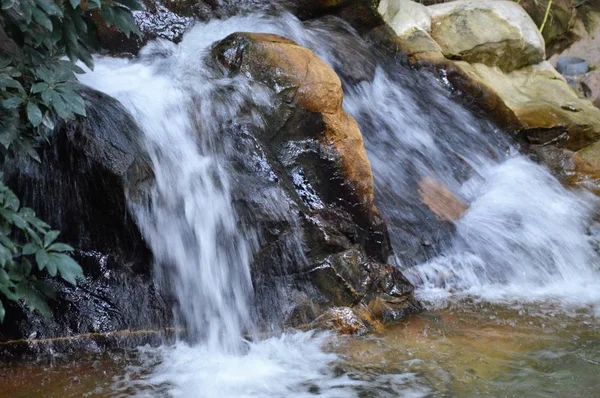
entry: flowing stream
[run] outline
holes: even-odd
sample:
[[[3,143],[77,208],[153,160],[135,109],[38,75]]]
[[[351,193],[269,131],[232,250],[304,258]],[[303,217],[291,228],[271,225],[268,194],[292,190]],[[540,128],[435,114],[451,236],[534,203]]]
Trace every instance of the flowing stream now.
[[[156,348],[143,347],[129,357],[89,359],[99,369],[115,367],[93,382],[85,383],[87,396],[270,397],[300,397],[316,395],[335,397],[366,397],[540,394],[540,375],[530,370],[544,367],[563,385],[569,370],[559,365],[567,358],[577,368],[582,395],[594,388],[592,368],[599,362],[600,271],[591,221],[597,204],[593,196],[563,188],[546,169],[523,157],[499,129],[464,108],[442,79],[385,63],[354,31],[336,19],[305,25],[290,14],[273,17],[253,15],[195,25],[178,45],[155,41],[142,50],[139,59],[97,58],[94,71],[81,76],[81,82],[116,98],[131,112],[145,133],[144,142],[152,161],[156,182],[148,202],[131,204],[155,257],[159,283],[172,291],[177,300],[174,316],[188,337],[173,345]],[[202,62],[212,43],[238,31],[277,33],[313,50],[343,77],[345,95],[344,108],[359,121],[375,177],[378,206],[388,224],[396,256],[392,260],[418,288],[418,296],[435,312],[413,318],[378,335],[351,339],[309,332],[288,333],[262,340],[257,337],[251,309],[252,289],[250,270],[256,237],[251,229],[240,231],[231,198],[231,181],[225,164],[234,147],[220,136],[222,122],[235,118],[246,105],[268,106],[269,94],[251,88],[243,78],[214,80]],[[454,225],[439,223],[423,205],[416,187],[424,177],[440,181],[469,207]],[[462,350],[473,335],[482,344],[470,349],[490,366],[482,367]],[[260,116],[252,114],[250,122],[260,127]],[[489,345],[500,344],[499,352],[489,353]],[[582,343],[575,347],[569,336]]]

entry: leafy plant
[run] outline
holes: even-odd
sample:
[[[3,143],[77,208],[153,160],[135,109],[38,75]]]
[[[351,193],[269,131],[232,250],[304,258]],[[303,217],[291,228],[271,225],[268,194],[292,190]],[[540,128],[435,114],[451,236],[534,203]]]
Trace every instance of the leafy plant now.
[[[90,68],[94,68],[91,52],[96,48],[96,27],[94,20],[101,21],[122,31],[129,37],[132,33],[141,35],[130,11],[142,9],[136,0],[0,0],[0,166],[10,156],[29,156],[40,162],[36,149],[39,143],[48,141],[58,124],[86,115],[85,103],[79,94],[76,74],[85,72],[75,64],[80,61]],[[0,181],[0,296],[13,301],[23,301],[30,308],[45,314],[49,312],[43,297],[53,296],[50,286],[35,275],[36,271],[46,270],[51,277],[58,275],[73,285],[82,274],[81,268],[69,255],[73,248],[55,241],[59,233],[37,218],[31,209],[20,207],[19,199]],[[0,323],[5,315],[4,307],[0,301]]]
[[[37,218],[33,210],[21,206],[17,197],[10,189],[0,182],[0,293],[7,299],[17,302],[22,299],[31,310],[37,309],[45,316],[49,315],[50,311],[45,301],[45,297],[54,297],[54,290],[51,285],[37,277],[34,272],[34,268],[40,271],[46,270],[49,275],[53,277],[59,275],[68,282],[75,285],[77,278],[83,277],[82,268],[67,254],[75,250],[70,246],[56,241],[59,235],[59,231],[51,230],[49,225]],[[4,320],[5,312],[3,304],[0,300],[0,322]]]

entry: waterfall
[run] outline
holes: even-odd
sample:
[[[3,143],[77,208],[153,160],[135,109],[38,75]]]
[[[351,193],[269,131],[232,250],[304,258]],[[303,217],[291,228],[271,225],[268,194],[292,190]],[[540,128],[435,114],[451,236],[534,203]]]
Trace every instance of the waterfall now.
[[[230,183],[226,162],[230,149],[223,126],[236,116],[244,105],[266,103],[268,96],[264,92],[248,89],[246,81],[229,79],[211,80],[202,60],[210,44],[224,35],[213,31],[214,37],[207,34],[188,39],[178,47],[163,41],[152,43],[142,51],[140,62],[98,57],[95,70],[82,76],[81,81],[118,99],[136,119],[145,134],[144,143],[151,158],[155,181],[150,193],[143,203],[133,202],[132,207],[142,231],[155,257],[157,282],[176,297],[175,320],[184,327],[189,338],[202,341],[217,351],[236,352],[242,348],[242,334],[252,332],[249,303],[252,295],[250,268],[252,250],[249,238],[240,230],[232,203]],[[235,86],[237,95],[227,94],[227,88]],[[258,117],[252,123],[259,126],[261,121]]]
[[[253,343],[243,342],[244,333],[253,333],[251,266],[255,238],[251,228],[242,230],[232,202],[230,176],[226,163],[233,149],[222,129],[226,121],[238,118],[242,109],[269,105],[269,94],[250,87],[243,77],[214,79],[203,62],[212,43],[238,31],[281,34],[313,50],[342,75],[345,93],[344,108],[359,121],[374,173],[377,205],[388,225],[396,257],[389,260],[402,269],[424,295],[455,292],[493,297],[535,298],[542,294],[600,299],[598,257],[588,227],[596,205],[590,196],[565,189],[543,167],[518,154],[517,148],[500,129],[461,106],[443,79],[424,72],[411,71],[387,61],[345,24],[335,19],[305,24],[287,13],[279,16],[250,15],[195,25],[178,45],[157,41],[144,48],[138,60],[97,58],[95,70],[80,77],[83,83],[116,97],[133,115],[145,133],[144,143],[152,160],[155,182],[146,202],[130,204],[156,259],[157,281],[177,298],[174,312],[178,322],[199,345],[162,348],[163,361],[156,373],[145,380],[144,387],[172,383],[174,396],[304,396],[303,385],[318,385],[321,392],[329,391],[331,397],[357,382],[344,378],[331,382],[333,371],[326,366],[333,358],[319,350],[323,341],[302,333]],[[438,220],[419,197],[418,183],[427,177],[436,180],[469,206],[464,215],[453,223]],[[252,112],[248,122],[260,127],[262,119]],[[299,367],[305,376],[294,375]],[[243,361],[235,354],[246,353]],[[306,346],[298,352],[297,344]]]
[[[543,167],[520,155],[504,134],[487,121],[480,120],[453,100],[443,81],[435,81],[423,74],[421,83],[414,84],[405,73],[400,72],[392,76],[380,70],[371,82],[365,82],[351,88],[345,106],[360,122],[375,176],[380,210],[387,219],[397,255],[396,262],[423,294],[435,296],[443,292],[455,291],[484,297],[488,299],[531,300],[553,298],[578,304],[598,301],[600,284],[599,259],[595,247],[596,238],[589,229],[598,201],[591,193],[572,191],[564,187]],[[463,216],[452,225],[438,220],[422,205],[416,187],[423,178],[434,178],[449,188],[469,206]],[[438,251],[429,253],[418,261],[403,255],[404,241],[412,236],[438,243]]]

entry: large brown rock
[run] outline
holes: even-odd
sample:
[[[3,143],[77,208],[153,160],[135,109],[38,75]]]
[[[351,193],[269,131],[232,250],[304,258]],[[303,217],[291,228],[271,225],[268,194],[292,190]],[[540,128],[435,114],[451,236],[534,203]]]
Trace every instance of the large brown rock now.
[[[366,316],[370,303],[376,300],[385,304],[379,318],[396,319],[421,308],[414,298],[412,286],[395,268],[385,265],[391,250],[386,227],[374,205],[373,178],[360,131],[355,120],[342,109],[343,94],[340,80],[333,70],[312,52],[285,38],[269,34],[235,33],[215,45],[211,51],[215,69],[229,77],[242,75],[258,86],[268,88],[272,98],[272,106],[264,110],[266,125],[262,131],[253,132],[253,148],[259,147],[276,178],[274,187],[288,197],[291,206],[302,215],[301,232],[304,237],[305,261],[277,263],[276,258],[288,256],[289,244],[282,243],[289,233],[269,232],[274,224],[282,225],[278,231],[294,230],[293,225],[283,225],[281,219],[263,210],[262,201],[244,193],[238,194],[254,224],[268,226],[261,235],[266,237],[261,245],[260,255],[253,265],[253,277],[259,303],[270,292],[261,290],[261,286],[294,286],[283,294],[286,303],[280,310],[286,314],[286,324],[308,325],[330,307],[352,308],[352,314],[363,314],[364,325],[372,325]],[[269,186],[269,181],[258,181],[256,192]]]
[[[270,87],[274,87],[278,95],[284,96],[285,101],[294,101],[301,111],[317,115],[323,125],[320,131],[311,131],[320,143],[336,150],[340,161],[343,178],[350,184],[346,193],[355,199],[366,217],[378,217],[374,204],[373,179],[369,162],[358,125],[354,119],[343,111],[342,106],[343,93],[340,80],[333,70],[311,51],[285,38],[270,34],[244,33],[236,33],[223,40],[214,50],[214,54],[223,66],[235,73],[241,73]]]

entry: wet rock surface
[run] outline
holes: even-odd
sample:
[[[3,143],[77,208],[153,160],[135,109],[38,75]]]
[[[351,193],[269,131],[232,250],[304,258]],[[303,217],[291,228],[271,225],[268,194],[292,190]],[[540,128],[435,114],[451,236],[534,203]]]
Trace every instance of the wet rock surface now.
[[[55,228],[61,230],[61,238],[78,249],[74,256],[83,269],[87,279],[75,287],[57,280],[50,281],[58,291],[57,298],[49,301],[53,316],[48,320],[13,305],[8,312],[6,321],[0,328],[0,340],[13,340],[25,338],[44,339],[90,333],[101,333],[127,329],[159,329],[170,324],[170,306],[154,285],[152,274],[152,256],[128,210],[127,196],[135,197],[143,185],[153,177],[150,166],[141,147],[137,144],[140,132],[135,122],[116,100],[90,89],[84,89],[81,94],[86,102],[88,117],[62,126],[40,152],[41,164],[31,160],[16,160],[7,164],[4,171],[8,184],[19,196],[24,204],[32,208]],[[80,345],[88,349],[101,349],[93,340],[85,340]]]
[[[393,320],[420,308],[412,294],[412,287],[397,270],[384,264],[391,251],[385,225],[374,203],[373,179],[359,128],[354,119],[343,111],[341,82],[335,73],[312,52],[285,38],[268,34],[236,33],[216,44],[212,52],[216,69],[229,76],[241,74],[272,91],[274,102],[265,115],[266,123],[265,130],[259,133],[238,127],[236,142],[245,142],[243,150],[251,151],[251,155],[243,154],[237,160],[245,174],[260,167],[262,176],[252,176],[251,184],[241,184],[237,194],[238,206],[250,225],[260,225],[260,248],[253,265],[253,278],[259,311],[267,320],[277,313],[285,314],[287,324],[307,324],[330,306],[358,307],[379,298],[390,304],[384,315]],[[264,208],[274,198],[285,198],[284,202]],[[282,206],[287,216],[276,218]],[[273,302],[283,304],[273,309]],[[238,178],[248,180],[242,173]]]

